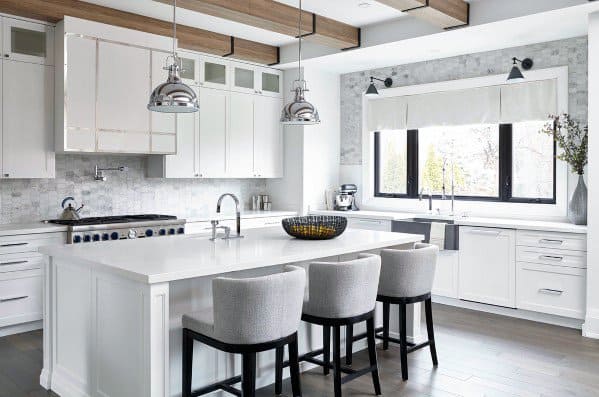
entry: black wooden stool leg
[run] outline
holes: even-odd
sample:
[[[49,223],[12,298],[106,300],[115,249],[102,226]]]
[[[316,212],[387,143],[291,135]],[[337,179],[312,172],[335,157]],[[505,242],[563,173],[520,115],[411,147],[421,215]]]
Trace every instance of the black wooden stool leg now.
[[[353,349],[353,326],[354,325],[350,324],[346,326],[346,364],[348,365],[352,365],[353,357],[352,351]]]
[[[407,354],[407,336],[406,334],[407,330],[406,321],[407,323],[406,308],[406,303],[399,303],[399,312],[400,334],[400,350],[401,366],[402,378],[404,381],[408,379]]]
[[[334,397],[341,397],[341,373],[342,375],[341,366],[341,349],[340,342],[341,344],[340,331],[340,326],[333,326],[333,344],[334,378]]]
[[[370,367],[371,365],[377,368],[372,371],[372,375],[373,383],[376,395],[381,395],[381,389],[379,377],[376,350],[375,331],[374,318],[367,319],[367,335]]]
[[[243,353],[242,358],[242,397],[255,397],[256,366],[256,353]]]
[[[383,350],[388,350],[389,346],[389,339],[390,317],[390,303],[384,301],[383,306]]]
[[[434,334],[431,297],[425,301],[425,309],[427,330],[428,338],[430,345],[430,350],[433,363],[434,367],[438,365],[438,362]]]
[[[300,376],[298,347],[297,334],[295,340],[288,345],[289,354],[290,372],[292,387],[292,391],[293,397],[301,397],[301,391]]]
[[[284,351],[284,347],[277,347],[276,350],[275,376],[275,394],[278,395],[282,394],[282,389],[283,367]]]
[[[191,397],[192,389],[192,373],[193,351],[193,338],[189,334],[186,329],[183,329],[182,338],[182,397]]]
[[[331,348],[330,343],[330,339],[331,331],[330,326],[323,326],[323,362],[328,365],[323,366],[323,374],[327,376],[330,372],[329,365],[331,361],[330,354]]]

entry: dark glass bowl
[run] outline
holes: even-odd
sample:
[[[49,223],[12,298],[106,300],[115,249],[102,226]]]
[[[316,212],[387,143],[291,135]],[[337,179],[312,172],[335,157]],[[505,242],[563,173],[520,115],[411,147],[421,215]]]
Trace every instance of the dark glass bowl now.
[[[325,240],[337,237],[343,233],[347,226],[347,218],[340,216],[326,216],[303,216],[283,219],[282,224],[285,231],[290,235],[299,239],[312,240]]]

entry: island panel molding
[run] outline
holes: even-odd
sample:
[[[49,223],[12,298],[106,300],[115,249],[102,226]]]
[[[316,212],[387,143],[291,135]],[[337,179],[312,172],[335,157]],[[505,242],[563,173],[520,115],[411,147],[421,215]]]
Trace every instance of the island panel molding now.
[[[463,0],[376,0],[379,2],[399,10],[403,12],[407,12],[411,15],[429,22],[445,29],[453,28],[469,24],[469,3]]]
[[[177,6],[193,11],[237,22],[289,36],[297,37],[298,31],[299,9],[294,7],[271,0],[178,0]],[[360,40],[359,28],[306,11],[302,11],[302,35],[305,35],[306,40],[323,45],[341,49],[359,46]],[[172,0],[153,0],[167,4],[172,4]]]
[[[5,0],[0,3],[0,12],[30,18],[56,23],[68,16],[75,17],[141,31],[169,37],[172,37],[172,23],[170,22],[98,5],[78,0]],[[226,35],[188,26],[177,24],[177,31],[178,44],[180,48],[204,52],[220,56],[231,54],[233,49],[232,36]],[[278,63],[278,47],[243,40],[240,50],[236,54],[236,58],[264,64],[273,64]],[[168,4],[173,4],[169,0]]]

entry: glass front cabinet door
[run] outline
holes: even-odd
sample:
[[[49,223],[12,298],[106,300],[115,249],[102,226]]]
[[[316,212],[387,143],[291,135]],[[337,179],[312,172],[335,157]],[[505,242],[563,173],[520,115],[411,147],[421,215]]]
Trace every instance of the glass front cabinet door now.
[[[200,86],[209,88],[224,89],[230,89],[230,75],[229,70],[230,66],[230,62],[226,59],[204,56],[200,56]]]
[[[266,68],[260,68],[259,73],[259,85],[258,89],[262,95],[276,97],[283,97],[282,88],[282,71]]]
[[[241,63],[231,63],[231,79],[232,83],[231,90],[242,93],[259,94],[258,79],[259,72],[257,67],[253,65]]]
[[[3,59],[49,65],[53,65],[54,56],[53,39],[53,27],[41,24],[8,18],[2,18],[3,28]]]

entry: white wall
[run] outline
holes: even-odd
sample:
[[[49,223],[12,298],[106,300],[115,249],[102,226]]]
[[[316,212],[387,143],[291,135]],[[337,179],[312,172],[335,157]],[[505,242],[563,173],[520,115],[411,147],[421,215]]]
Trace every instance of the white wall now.
[[[592,110],[599,109],[599,12],[591,14],[589,18],[588,51],[588,90],[589,96],[588,100],[589,112],[589,161],[587,178],[589,191],[588,206],[588,234],[587,245],[588,249],[587,260],[587,311],[582,333],[586,336],[599,338],[599,206],[593,199],[599,197],[599,180],[594,176],[599,174],[599,135],[599,114]]]
[[[318,110],[322,121],[319,125],[301,126],[284,126],[285,173],[283,178],[267,181],[267,189],[271,195],[275,208],[293,210],[305,214],[311,209],[322,209],[325,204],[325,190],[339,185],[340,105],[340,76],[336,74],[321,72],[313,68],[304,70],[309,90],[306,94],[306,100],[312,103]],[[284,71],[284,82],[286,90],[285,101],[287,103],[292,100],[294,95],[290,92],[292,83],[297,77],[297,69]]]

